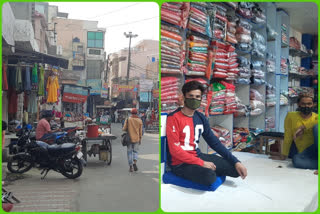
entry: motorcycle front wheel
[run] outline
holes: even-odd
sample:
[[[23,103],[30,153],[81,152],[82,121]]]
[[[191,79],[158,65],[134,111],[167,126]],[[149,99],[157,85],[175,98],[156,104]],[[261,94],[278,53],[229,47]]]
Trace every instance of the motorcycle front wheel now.
[[[27,156],[15,155],[8,161],[7,166],[8,170],[13,173],[24,173],[28,171],[32,168],[33,164],[31,160]]]
[[[83,169],[83,167],[81,161],[77,158],[68,158],[70,159],[65,159],[62,169],[60,170],[61,174],[70,179],[74,179],[80,177],[82,173]]]

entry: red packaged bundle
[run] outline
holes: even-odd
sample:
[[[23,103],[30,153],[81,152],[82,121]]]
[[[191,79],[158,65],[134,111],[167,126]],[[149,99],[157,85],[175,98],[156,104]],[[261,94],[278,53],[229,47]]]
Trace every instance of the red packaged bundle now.
[[[227,53],[223,53],[217,52],[219,53],[215,53],[215,58],[218,59],[218,58],[223,59],[227,59],[228,58],[228,54]]]
[[[233,34],[227,33],[226,39],[228,43],[229,42],[233,44],[237,44],[238,42],[236,38]]]
[[[223,37],[223,32],[221,30],[217,29],[215,29],[214,32],[214,37],[218,39],[222,39]]]
[[[229,68],[229,65],[224,63],[215,63],[215,68],[218,68],[226,70]]]
[[[219,78],[223,79],[229,76],[225,73],[218,72],[214,72],[213,77],[215,78]]]
[[[216,40],[212,42],[211,45],[214,46],[215,46],[222,49],[226,49],[226,44],[222,42]]]
[[[235,51],[235,47],[231,45],[227,45],[226,48],[227,51],[230,52],[234,52]]]
[[[235,68],[227,70],[232,73],[238,74],[239,73],[239,69],[238,68]]]
[[[215,61],[217,63],[224,63],[226,64],[230,61],[228,59],[220,58],[216,58]]]
[[[214,72],[215,71],[223,73],[227,73],[227,70],[219,68],[214,68]]]
[[[181,36],[170,32],[165,30],[161,29],[161,35],[165,36],[170,38],[181,42],[182,41],[182,37]]]
[[[237,59],[235,58],[231,58],[228,60],[228,64],[231,65],[232,65],[237,62]]]
[[[221,15],[217,13],[216,14],[216,18],[220,19],[221,21],[226,22],[228,21],[226,17]]]
[[[238,63],[234,63],[234,64],[229,65],[229,69],[237,68],[239,64]]]
[[[193,7],[191,7],[190,10],[190,12],[194,13],[196,16],[200,16],[197,18],[200,18],[206,20],[206,14],[199,10]]]

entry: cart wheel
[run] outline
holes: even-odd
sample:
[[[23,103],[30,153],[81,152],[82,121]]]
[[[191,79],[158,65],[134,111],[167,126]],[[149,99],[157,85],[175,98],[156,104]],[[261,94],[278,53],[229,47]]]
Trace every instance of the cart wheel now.
[[[85,140],[83,140],[82,143],[82,149],[83,157],[87,163],[87,145]]]
[[[106,161],[108,165],[110,165],[112,160],[112,148],[110,140],[108,140],[105,142],[105,146],[108,153],[108,160]]]

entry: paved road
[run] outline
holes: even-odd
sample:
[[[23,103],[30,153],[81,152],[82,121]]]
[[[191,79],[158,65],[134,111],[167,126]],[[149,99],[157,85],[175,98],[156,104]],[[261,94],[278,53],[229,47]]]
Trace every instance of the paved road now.
[[[14,207],[13,211],[18,212],[24,211],[33,212],[45,211],[104,212],[143,212],[147,211],[152,212],[157,210],[159,206],[159,138],[157,134],[151,134],[145,133],[140,149],[140,156],[137,164],[139,169],[138,173],[129,173],[129,168],[126,155],[126,148],[120,144],[121,124],[112,124],[112,133],[119,138],[112,142],[113,154],[113,159],[110,166],[98,160],[98,157],[94,157],[88,158],[88,165],[84,169],[82,176],[78,179],[74,180],[70,180],[55,172],[49,172],[45,180],[41,180],[40,172],[36,169],[31,170],[21,177],[24,178],[17,180],[5,188],[14,193],[22,202]]]

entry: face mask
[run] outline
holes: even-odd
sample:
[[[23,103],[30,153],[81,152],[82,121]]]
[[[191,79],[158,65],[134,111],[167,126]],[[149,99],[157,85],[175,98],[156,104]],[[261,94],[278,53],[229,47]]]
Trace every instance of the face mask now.
[[[201,103],[201,100],[196,99],[192,98],[185,98],[185,101],[184,102],[186,107],[191,108],[189,109],[195,110],[200,107]]]
[[[312,109],[314,108],[311,107],[299,107],[298,110],[299,111],[303,113],[305,115],[310,115],[308,114],[312,113]]]

